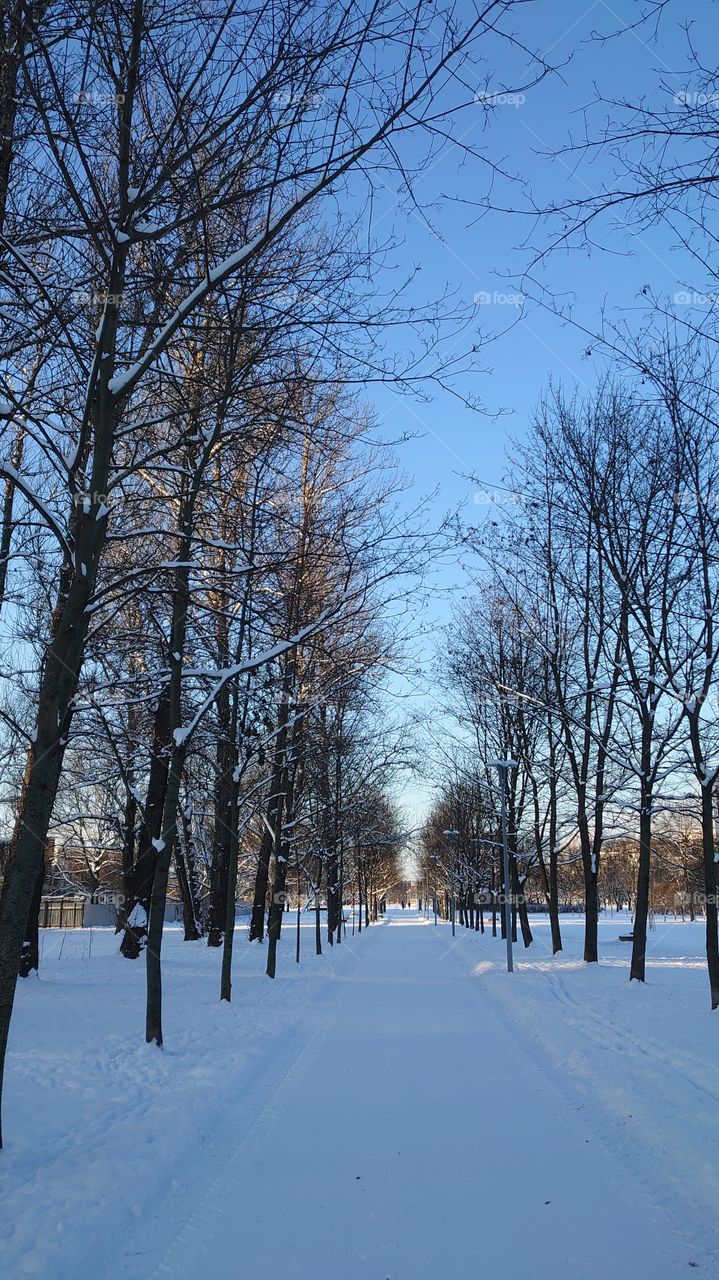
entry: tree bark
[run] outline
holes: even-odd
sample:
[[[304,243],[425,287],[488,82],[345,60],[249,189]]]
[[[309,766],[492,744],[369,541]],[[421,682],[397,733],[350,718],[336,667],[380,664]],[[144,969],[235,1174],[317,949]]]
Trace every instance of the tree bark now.
[[[46,871],[44,857],[36,879],[30,906],[27,925],[23,941],[19,966],[19,976],[26,977],[33,971],[39,970],[39,915]]]
[[[640,785],[639,854],[632,952],[630,971],[630,980],[645,981],[645,973],[650,884],[652,821],[652,785],[643,769]]]
[[[107,528],[106,514],[101,514],[101,496],[107,493],[118,403],[108,387],[114,369],[119,303],[124,287],[127,247],[125,243],[116,246],[108,281],[108,299],[98,337],[98,347],[108,358],[96,362],[89,403],[93,445],[89,502],[74,507],[70,524],[73,536],[72,556],[66,553],[52,623],[52,639],[46,651],[38,693],[38,711],[33,743],[29,749],[20,803],[0,900],[0,1089],[18,972],[19,958],[32,897],[43,860],[46,840],[55,802],[90,621],[88,606],[96,581]],[[134,41],[138,44],[142,25],[140,4],[135,5]],[[123,137],[121,168],[125,165],[126,151]],[[128,89],[127,102],[132,103],[134,85]],[[133,77],[138,67],[135,53]]]
[[[265,924],[265,912],[269,882],[270,860],[275,841],[279,807],[281,799],[287,732],[289,687],[285,681],[278,716],[278,729],[266,816],[266,821],[261,841],[255,880],[253,908],[249,936],[249,940],[263,941]]]
[[[16,489],[15,482],[8,477],[5,481],[5,490],[2,515],[2,526],[0,530],[0,611],[2,609],[5,599],[7,580],[14,526],[13,518],[15,493]],[[16,471],[20,470],[22,460],[24,440],[24,430],[18,425],[14,447],[11,456],[11,464]],[[3,222],[0,216],[0,227]]]
[[[210,875],[210,889],[207,943],[212,947],[221,947],[227,912],[227,877],[231,840],[232,771],[236,763],[236,751],[232,736],[232,718],[228,687],[224,686],[217,698],[218,712],[218,734],[216,748],[216,780],[214,794],[214,827]]]
[[[125,888],[125,926],[120,951],[126,958],[137,959],[146,943],[153,881],[156,861],[156,842],[160,839],[167,788],[171,747],[169,686],[165,686],[159,698],[154,719],[152,753],[136,861],[130,869]]]
[[[181,823],[175,844],[175,862],[177,879],[183,906],[184,941],[195,941],[202,937],[203,930],[198,899],[192,837],[191,818],[185,810],[181,808]]]
[[[146,1002],[146,1042],[163,1046],[162,1017],[162,997],[161,954],[171,853],[176,839],[176,825],[186,751],[183,745],[174,745],[169,770],[161,839],[157,842],[155,866],[152,888],[146,950],[147,997]]]
[[[240,781],[234,774],[231,799],[230,828],[231,836],[227,874],[227,885],[225,898],[226,916],[224,928],[220,1000],[231,1002],[231,983],[232,961],[235,926],[236,894],[239,854],[239,801]]]
[[[715,842],[712,786],[704,785],[701,791],[702,845],[704,871],[706,943],[707,966],[710,985],[711,1003],[712,1011],[719,1006],[719,943],[717,897],[717,875],[715,857]]]

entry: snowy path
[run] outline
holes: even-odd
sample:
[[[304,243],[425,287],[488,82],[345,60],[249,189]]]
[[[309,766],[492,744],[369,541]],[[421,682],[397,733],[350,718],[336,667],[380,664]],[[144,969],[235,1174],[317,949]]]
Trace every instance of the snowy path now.
[[[262,1275],[278,1280],[330,1280],[433,1280],[467,1273],[506,1280],[606,1280],[607,1273],[636,1280],[671,1280],[696,1265],[689,1240],[649,1191],[650,1177],[637,1186],[625,1163],[617,1161],[562,1080],[533,1061],[527,1039],[486,994],[481,976],[469,977],[447,928],[424,923],[413,913],[399,912],[361,941],[361,952],[328,987],[314,1028],[279,1052],[197,1153],[192,1155],[129,1248],[108,1273],[108,1280],[205,1277],[220,1280]]]

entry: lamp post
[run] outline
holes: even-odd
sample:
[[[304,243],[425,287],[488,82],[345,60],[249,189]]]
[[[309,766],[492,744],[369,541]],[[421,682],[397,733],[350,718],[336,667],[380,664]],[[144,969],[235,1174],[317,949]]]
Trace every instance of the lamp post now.
[[[503,865],[504,895],[503,905],[507,950],[507,972],[513,972],[512,934],[511,925],[510,888],[507,801],[507,773],[509,769],[518,767],[518,762],[510,759],[497,759],[489,762],[491,767],[497,768],[500,780],[501,802]]]

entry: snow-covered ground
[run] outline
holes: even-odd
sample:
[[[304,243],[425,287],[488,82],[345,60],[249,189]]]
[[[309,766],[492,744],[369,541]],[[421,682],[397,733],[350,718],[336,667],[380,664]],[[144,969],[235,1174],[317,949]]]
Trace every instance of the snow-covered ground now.
[[[46,932],[41,977],[20,984],[7,1076],[6,1149],[0,1158],[0,1275],[66,1280],[149,1280],[150,1276],[323,1280],[431,1280],[468,1273],[510,1280],[669,1280],[694,1270],[719,1275],[716,1211],[719,1203],[719,1014],[710,1014],[702,951],[703,925],[658,923],[650,938],[648,983],[628,985],[627,918],[604,918],[600,929],[604,961],[590,968],[581,964],[581,919],[564,918],[565,954],[552,960],[546,919],[533,918],[537,941],[507,976],[502,941],[425,921],[414,912],[396,910],[386,922],[316,959],[311,926],[303,930],[304,963],[294,965],[292,933],[282,940],[278,981],[263,977],[264,951],[238,935],[233,1005],[217,1003],[219,955],[169,929],[165,936],[166,1049],[143,1045],[143,968],[120,957],[110,930]]]

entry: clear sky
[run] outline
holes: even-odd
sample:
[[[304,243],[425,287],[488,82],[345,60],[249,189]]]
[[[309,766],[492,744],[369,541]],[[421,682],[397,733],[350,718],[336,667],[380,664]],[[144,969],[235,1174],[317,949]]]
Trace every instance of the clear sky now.
[[[528,301],[516,304],[517,281],[528,258],[523,242],[547,243],[549,231],[530,219],[499,211],[480,214],[471,203],[487,192],[487,170],[471,160],[461,163],[457,149],[448,144],[416,186],[417,199],[428,208],[434,229],[429,229],[419,213],[397,212],[392,191],[379,215],[403,240],[396,256],[398,271],[415,264],[422,267],[414,286],[418,300],[441,294],[447,286],[466,302],[480,292],[488,298],[477,309],[477,331],[496,336],[478,359],[484,370],[463,383],[466,389],[480,396],[491,416],[504,409],[501,418],[474,413],[441,391],[427,405],[380,387],[368,393],[387,436],[415,429],[421,437],[402,447],[399,459],[413,477],[412,498],[438,488],[437,512],[465,501],[467,519],[486,511],[479,488],[465,478],[473,472],[489,485],[500,481],[509,435],[521,436],[542,391],[550,379],[591,389],[602,366],[600,356],[586,357],[587,341],[579,331]],[[584,137],[584,111],[600,93],[606,99],[661,102],[692,85],[684,23],[692,24],[692,40],[698,51],[719,37],[716,4],[669,0],[660,22],[630,29],[652,5],[628,0],[587,3],[564,0],[537,0],[516,8],[512,27],[524,44],[540,51],[558,70],[518,99],[499,97],[489,120],[480,104],[457,117],[456,136],[482,148],[490,160],[522,178],[539,205],[590,196],[613,173],[606,157],[569,155],[549,159],[571,136]],[[689,283],[700,290],[685,256],[665,228],[639,231],[628,214],[602,220],[593,230],[598,247],[556,252],[546,261],[545,285],[572,302],[574,317],[594,331],[602,311],[638,326],[647,306],[642,289],[670,298]],[[448,596],[439,594],[426,621],[436,638],[424,646],[427,671],[449,608]],[[492,88],[500,95],[516,80],[522,62],[510,58],[492,77]],[[498,205],[526,205],[526,191],[499,180],[492,195]],[[426,779],[412,784],[403,797],[413,814],[423,812],[431,789]],[[442,585],[460,592],[467,584],[460,567],[443,570]],[[437,210],[434,202],[443,195],[453,197]],[[599,125],[604,113],[595,110],[592,120]]]

